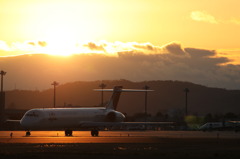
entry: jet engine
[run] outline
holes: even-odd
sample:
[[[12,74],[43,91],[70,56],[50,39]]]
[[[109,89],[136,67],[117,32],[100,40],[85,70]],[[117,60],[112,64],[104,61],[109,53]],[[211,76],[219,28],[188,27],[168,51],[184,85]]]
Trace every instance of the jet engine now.
[[[112,111],[108,111],[106,114],[105,118],[105,122],[123,122],[125,118],[125,117],[122,113],[117,111],[111,110]]]
[[[108,122],[113,122],[117,121],[117,116],[116,112],[112,111],[108,112],[105,118],[105,121]]]

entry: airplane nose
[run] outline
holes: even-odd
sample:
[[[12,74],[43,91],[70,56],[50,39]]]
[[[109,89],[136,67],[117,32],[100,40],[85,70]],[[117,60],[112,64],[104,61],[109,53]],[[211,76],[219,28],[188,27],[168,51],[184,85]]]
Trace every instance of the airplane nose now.
[[[24,127],[26,127],[28,125],[25,119],[23,117],[20,121],[20,125]]]
[[[22,118],[20,121],[21,126],[25,127],[23,128],[28,128],[32,126],[33,124],[31,121],[25,118]]]

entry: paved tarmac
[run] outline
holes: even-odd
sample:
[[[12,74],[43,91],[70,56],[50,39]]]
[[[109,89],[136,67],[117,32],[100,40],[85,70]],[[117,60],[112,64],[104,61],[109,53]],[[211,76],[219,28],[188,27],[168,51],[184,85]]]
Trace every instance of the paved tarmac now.
[[[92,137],[89,131],[74,131],[72,137],[65,137],[64,131],[32,131],[31,136],[27,137],[24,131],[0,131],[0,143],[157,143],[164,139],[170,139],[168,138],[177,139],[240,139],[240,133],[236,133],[232,131],[226,132],[220,132],[216,131],[212,132],[190,131],[100,131],[99,137]],[[10,134],[12,133],[12,139]]]
[[[86,158],[90,159],[95,158],[112,158],[116,159],[121,158],[127,159],[134,158],[142,159],[151,158],[161,158],[174,159],[179,158],[190,159],[207,158],[215,159],[240,158],[240,133],[230,132],[211,132],[189,131],[100,131],[99,137],[91,137],[89,131],[74,131],[73,136],[71,137],[65,137],[63,131],[32,131],[32,136],[26,137],[24,131],[12,131],[13,135],[11,139],[10,135],[11,131],[0,131],[0,159],[5,158],[9,159],[16,158],[36,158],[34,159],[42,158],[46,159],[47,158]]]

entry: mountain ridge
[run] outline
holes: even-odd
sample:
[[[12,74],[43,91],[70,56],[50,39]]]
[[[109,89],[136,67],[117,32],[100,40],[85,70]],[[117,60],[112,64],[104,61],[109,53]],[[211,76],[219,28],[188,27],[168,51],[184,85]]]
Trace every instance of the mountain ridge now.
[[[230,90],[219,88],[208,87],[188,82],[176,81],[152,81],[134,82],[122,79],[120,80],[86,81],[79,81],[63,84],[56,87],[56,104],[58,107],[93,106],[101,106],[101,93],[92,90],[100,87],[99,86],[102,82],[107,85],[106,88],[112,88],[117,85],[121,85],[125,88],[136,89],[141,89],[146,85],[155,91],[148,93],[148,113],[154,115],[158,112],[172,112],[185,113],[185,94],[184,89],[187,88],[190,90],[188,94],[188,110],[189,114],[194,114],[205,115],[209,113],[215,113],[222,114],[230,112],[239,113],[240,115],[240,90]],[[53,88],[41,91],[19,90],[6,91],[6,108],[11,109],[23,109],[42,108],[53,107]],[[143,113],[145,108],[145,93],[141,92],[130,92],[132,93],[123,92],[121,96],[117,110],[129,114]],[[108,101],[111,95],[111,93],[104,92],[104,102]]]

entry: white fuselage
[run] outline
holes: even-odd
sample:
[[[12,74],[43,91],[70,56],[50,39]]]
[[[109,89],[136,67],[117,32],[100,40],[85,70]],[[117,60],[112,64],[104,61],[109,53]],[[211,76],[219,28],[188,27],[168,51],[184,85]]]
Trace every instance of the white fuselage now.
[[[28,130],[43,129],[69,129],[80,128],[81,122],[106,122],[106,118],[109,113],[113,113],[114,115],[114,121],[112,122],[121,122],[124,120],[125,116],[121,113],[117,111],[109,109],[103,108],[50,108],[44,109],[32,109],[26,112],[22,119],[21,119],[20,123],[24,128]]]

